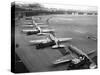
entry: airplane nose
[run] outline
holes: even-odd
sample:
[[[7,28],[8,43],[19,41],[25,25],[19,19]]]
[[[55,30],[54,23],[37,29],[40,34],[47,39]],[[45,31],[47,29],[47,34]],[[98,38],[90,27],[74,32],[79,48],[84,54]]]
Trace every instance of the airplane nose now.
[[[91,64],[90,64],[89,68],[92,69],[98,68],[97,67],[97,65],[93,63]]]

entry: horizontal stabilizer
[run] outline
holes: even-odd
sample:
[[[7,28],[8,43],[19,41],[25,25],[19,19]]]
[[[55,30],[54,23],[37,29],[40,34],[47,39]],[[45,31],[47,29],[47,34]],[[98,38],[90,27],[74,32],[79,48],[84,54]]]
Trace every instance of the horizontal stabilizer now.
[[[64,48],[66,46],[64,45],[56,45],[52,46],[53,49]]]

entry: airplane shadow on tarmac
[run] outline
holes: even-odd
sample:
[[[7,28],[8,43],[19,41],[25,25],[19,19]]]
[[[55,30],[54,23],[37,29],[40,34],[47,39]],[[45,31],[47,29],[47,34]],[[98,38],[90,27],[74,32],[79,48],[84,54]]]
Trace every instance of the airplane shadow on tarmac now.
[[[64,57],[66,55],[69,54],[70,54],[68,50],[65,48],[58,48],[58,49]]]
[[[57,48],[59,49],[54,49],[60,51],[60,53],[64,56],[68,54],[70,54],[68,50],[66,49],[68,48]],[[54,46],[52,45],[48,44],[50,45],[47,44],[45,45],[40,46],[40,45],[34,47],[38,50],[44,50],[46,48],[51,48],[49,47]],[[31,43],[30,46],[33,46]]]

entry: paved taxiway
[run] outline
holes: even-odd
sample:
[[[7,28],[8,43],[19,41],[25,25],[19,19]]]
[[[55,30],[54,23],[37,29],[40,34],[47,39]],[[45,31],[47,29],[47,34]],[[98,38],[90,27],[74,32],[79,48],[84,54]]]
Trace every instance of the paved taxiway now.
[[[72,42],[66,43],[65,42],[66,48],[64,49],[52,49],[49,47],[50,48],[40,49],[39,50],[35,49],[35,46],[30,46],[28,41],[36,39],[41,39],[46,37],[40,36],[39,37],[35,35],[27,36],[24,34],[20,33],[20,32],[23,28],[21,26],[25,20],[23,20],[23,19],[18,22],[22,22],[20,23],[15,23],[19,25],[17,27],[16,25],[15,32],[15,43],[20,45],[19,46],[19,47],[15,49],[16,52],[26,66],[29,70],[29,71],[33,72],[46,71],[50,71],[63,70],[67,69],[67,64],[65,64],[57,66],[52,66],[51,62],[52,63],[55,60],[59,58],[64,55],[65,55],[65,52],[69,50],[67,50],[67,45],[71,44],[76,46],[80,49],[87,53],[88,52],[92,50],[97,50],[97,41],[86,38],[91,34],[93,36],[97,36],[97,16],[75,16],[59,15],[54,15],[56,16],[52,15],[55,16],[50,19],[49,20],[49,26],[55,29],[56,31],[56,36],[59,37],[63,37],[61,38],[66,37],[64,38],[69,37],[73,38]],[[47,17],[48,16],[42,16],[42,18],[40,22],[42,22],[47,23],[45,22],[46,20],[49,16]],[[71,57],[69,54],[67,58],[71,58]]]

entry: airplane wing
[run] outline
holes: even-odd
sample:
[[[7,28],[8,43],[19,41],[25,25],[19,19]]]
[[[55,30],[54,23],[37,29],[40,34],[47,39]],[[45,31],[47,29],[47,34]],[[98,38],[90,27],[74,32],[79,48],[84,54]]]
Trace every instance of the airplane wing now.
[[[56,31],[53,29],[44,29],[41,31],[45,32]]]
[[[22,27],[35,27],[37,26],[30,24],[32,25],[22,25]],[[42,28],[43,27],[47,27],[49,25],[37,25]]]
[[[97,64],[97,50],[92,50],[94,51],[90,51],[89,53],[86,54]]]
[[[23,32],[27,32],[25,33],[29,32],[33,32],[38,30],[35,29],[33,29],[25,30],[27,29],[23,30],[21,31]]]
[[[86,54],[90,57],[88,58],[91,58],[92,62],[90,66],[88,67],[92,69],[97,68],[98,61],[97,60],[97,50],[93,50],[88,53]]]
[[[40,27],[48,27],[48,25],[37,25]]]
[[[45,39],[40,39],[42,40],[33,40],[29,41],[32,45],[36,45],[41,43],[45,43],[49,42]]]
[[[97,55],[97,50],[93,50],[88,53],[87,54],[88,56],[95,55],[93,54]]]
[[[73,58],[68,56],[67,54],[66,56],[64,56],[60,58],[53,62],[54,65],[65,63],[66,63],[70,62]]]
[[[44,25],[44,23],[35,23],[39,25]]]
[[[60,41],[58,42],[67,42],[73,39],[71,38],[56,38]]]
[[[31,25],[33,24],[29,25],[22,25],[22,27],[35,27],[35,25]]]
[[[25,22],[22,24],[28,25],[32,25],[32,23],[28,22],[30,23],[26,22]]]

